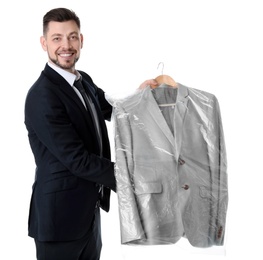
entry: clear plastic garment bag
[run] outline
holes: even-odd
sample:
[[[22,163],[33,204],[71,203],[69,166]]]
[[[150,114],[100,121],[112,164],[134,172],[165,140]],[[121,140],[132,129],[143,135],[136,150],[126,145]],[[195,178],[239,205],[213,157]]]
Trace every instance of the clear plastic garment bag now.
[[[175,244],[182,239],[186,239],[191,247],[204,248],[224,245],[224,239],[228,198],[226,151],[219,105],[217,99],[213,94],[200,90],[187,87],[182,84],[169,81],[161,74],[160,84],[155,88],[149,86],[121,99],[107,98],[113,107],[113,115],[115,138],[116,166],[115,172],[117,183],[117,191],[120,221],[121,243],[125,245],[152,245]]]

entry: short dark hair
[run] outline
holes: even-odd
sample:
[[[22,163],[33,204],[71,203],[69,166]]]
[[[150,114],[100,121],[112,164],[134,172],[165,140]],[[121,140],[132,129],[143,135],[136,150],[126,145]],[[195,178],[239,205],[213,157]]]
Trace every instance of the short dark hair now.
[[[43,18],[43,33],[44,35],[47,33],[48,27],[49,22],[53,21],[58,22],[63,22],[72,20],[75,21],[79,29],[80,29],[80,20],[78,16],[73,11],[66,8],[55,8],[46,13]]]

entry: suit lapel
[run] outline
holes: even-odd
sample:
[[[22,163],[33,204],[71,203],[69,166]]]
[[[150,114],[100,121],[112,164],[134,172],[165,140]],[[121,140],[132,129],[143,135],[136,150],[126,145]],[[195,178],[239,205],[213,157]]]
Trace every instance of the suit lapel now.
[[[71,85],[58,73],[49,66],[47,64],[43,72],[48,79],[54,84],[54,88],[56,85],[62,93],[63,92],[69,99],[73,100],[76,105],[80,110],[87,124],[87,127],[91,128],[93,133],[96,133],[95,125],[91,123],[92,121],[92,116],[89,110],[88,112],[85,107]],[[99,123],[101,127],[102,135],[103,139],[105,135],[106,137],[107,132],[106,125],[105,125],[103,117],[101,115],[100,109],[98,103],[98,102],[95,97],[91,92],[88,87],[88,83],[85,79],[83,84],[88,93],[91,97],[95,105],[95,106],[98,116]]]
[[[175,125],[174,123],[175,132],[174,130],[175,136],[174,135],[175,140],[175,144],[177,153],[177,159],[178,159],[180,154],[183,136],[183,134],[184,124],[187,112],[188,98],[189,93],[186,87],[180,84],[178,84],[178,92],[174,113],[174,119]]]
[[[143,105],[146,105],[146,108],[151,116],[156,125],[162,132],[167,139],[170,144],[173,148],[173,152],[176,158],[178,159],[180,153],[182,142],[183,128],[185,119],[187,112],[188,95],[188,91],[186,87],[180,84],[179,84],[177,97],[174,110],[174,136],[172,133],[164,117],[161,112],[157,103],[151,91],[149,86],[145,91]]]
[[[60,85],[60,87],[61,91],[65,93],[68,97],[72,99],[80,109],[84,116],[87,120],[89,123],[91,119],[92,120],[90,113],[85,107],[80,99],[77,95],[77,94],[72,87],[72,86],[69,85],[68,82],[65,81],[64,83]]]
[[[89,110],[88,112],[85,107],[75,91],[74,90],[72,86],[60,75],[52,69],[47,65],[45,71],[47,70],[49,75],[52,77],[52,82],[53,80],[55,84],[58,85],[60,90],[68,96],[68,98],[69,98],[74,101],[81,111],[89,127],[92,127],[93,124],[90,124],[92,118]],[[53,73],[57,73],[56,74],[54,77]]]
[[[86,111],[84,107],[76,93],[66,80],[58,73],[56,71],[46,64],[45,68],[43,72],[48,79],[53,83],[58,86],[60,90],[66,94],[69,98],[73,100],[80,109],[84,112]]]
[[[156,125],[163,133],[168,140],[171,145],[174,146],[174,139],[172,134],[169,128],[165,119],[162,114],[156,101],[151,92],[151,88],[147,88],[145,94],[146,94],[145,98],[147,99],[143,102],[143,106],[146,105],[146,108],[151,116]]]

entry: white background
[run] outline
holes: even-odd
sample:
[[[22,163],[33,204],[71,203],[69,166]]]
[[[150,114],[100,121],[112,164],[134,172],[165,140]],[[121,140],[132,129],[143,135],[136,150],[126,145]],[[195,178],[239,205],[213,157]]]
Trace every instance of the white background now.
[[[81,19],[84,38],[84,46],[77,67],[89,73],[97,85],[113,96],[134,91],[144,80],[158,76],[162,72],[156,68],[159,62],[164,62],[164,72],[186,86],[200,89],[215,94],[219,100],[224,128],[228,160],[229,188],[229,206],[227,220],[227,230],[226,245],[219,250],[194,250],[182,241],[177,245],[161,247],[129,247],[120,245],[118,210],[116,193],[112,195],[110,213],[102,213],[102,224],[103,246],[101,260],[112,259],[116,260],[129,259],[160,259],[171,260],[180,258],[193,259],[262,259],[262,237],[263,229],[262,198],[263,175],[262,164],[262,130],[263,46],[263,15],[262,1],[250,0],[245,1],[225,0],[143,0],[57,1],[51,0],[31,1],[9,0],[1,8],[1,90],[0,101],[1,135],[1,146],[0,233],[1,239],[0,259],[7,260],[21,259],[26,260],[35,260],[35,248],[33,239],[27,236],[27,222],[29,202],[34,175],[34,161],[30,150],[24,125],[24,102],[27,91],[39,75],[47,60],[46,54],[40,46],[39,39],[42,33],[42,17],[49,9],[57,7],[66,7],[74,10]],[[113,150],[113,140],[112,123],[108,127]]]

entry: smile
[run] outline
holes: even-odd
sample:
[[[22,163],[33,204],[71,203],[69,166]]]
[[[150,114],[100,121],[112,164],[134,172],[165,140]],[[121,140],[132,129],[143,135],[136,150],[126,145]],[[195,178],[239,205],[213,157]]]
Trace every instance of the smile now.
[[[69,57],[73,55],[73,53],[68,53],[70,54],[63,53],[65,54],[58,54],[59,56],[64,57]]]

